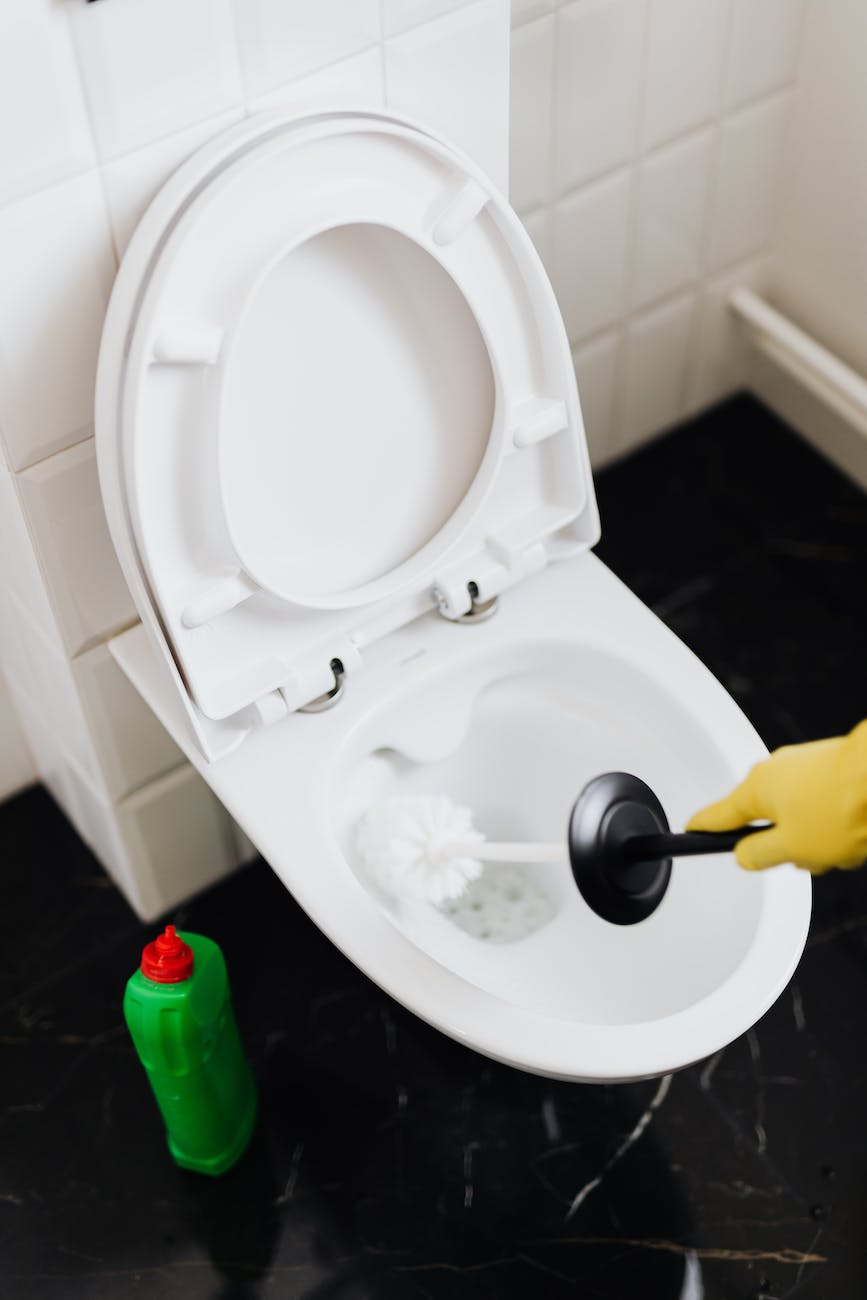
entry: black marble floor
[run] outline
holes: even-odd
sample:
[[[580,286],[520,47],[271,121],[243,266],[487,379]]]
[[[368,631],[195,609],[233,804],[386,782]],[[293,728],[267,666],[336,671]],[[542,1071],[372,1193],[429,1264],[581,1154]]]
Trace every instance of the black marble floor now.
[[[33,790],[0,809],[4,848],[0,889],[0,1296],[17,1298],[305,1297],[311,1300],[495,1300],[524,1296],[610,1300],[864,1300],[867,1283],[867,871],[819,880],[810,942],[792,986],[752,1032],[716,1057],[667,1081],[605,1088],[553,1083],[492,1064],[425,1026],[374,987],[324,939],[260,862],[169,918],[217,939],[227,955],[241,1028],[260,1081],[263,1117],[252,1148],[235,1171],[216,1182],[178,1171],[168,1157],[156,1111],[121,1018],[123,987],[154,927],[141,927],[44,793]],[[867,569],[867,503],[856,489],[753,402],[739,398],[599,476],[604,535],[599,554],[706,660],[772,745],[846,730],[867,713],[864,594]]]

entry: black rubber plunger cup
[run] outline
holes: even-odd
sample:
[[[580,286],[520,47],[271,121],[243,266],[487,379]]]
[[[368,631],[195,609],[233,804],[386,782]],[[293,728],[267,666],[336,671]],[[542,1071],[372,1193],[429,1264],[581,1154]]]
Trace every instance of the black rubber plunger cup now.
[[[766,828],[757,824],[722,832],[671,833],[663,807],[649,786],[639,778],[621,771],[598,775],[585,786],[572,808],[568,832],[569,857],[576,886],[590,907],[604,919],[623,926],[644,920],[658,907],[668,889],[673,857],[730,851],[743,835]]]

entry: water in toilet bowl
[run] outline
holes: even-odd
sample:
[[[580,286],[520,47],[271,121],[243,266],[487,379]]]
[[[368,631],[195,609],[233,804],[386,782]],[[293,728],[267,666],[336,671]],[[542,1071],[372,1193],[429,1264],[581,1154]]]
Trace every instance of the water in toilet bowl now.
[[[557,906],[550,893],[525,864],[487,866],[478,879],[471,882],[463,896],[440,905],[441,911],[463,931],[477,939],[496,944],[507,944],[524,939],[541,929],[556,915]]]
[[[641,1023],[684,1010],[724,982],[750,948],[761,911],[761,892],[727,856],[708,859],[700,872],[690,863],[676,865],[668,894],[653,916],[636,926],[617,928],[592,913],[575,889],[567,863],[528,865],[520,868],[517,900],[501,895],[503,866],[491,868],[480,880],[470,902],[445,910],[427,903],[376,894],[354,852],[354,828],[364,811],[391,797],[442,794],[474,810],[474,823],[490,840],[564,840],[571,803],[587,780],[602,770],[632,770],[654,785],[673,824],[683,821],[708,775],[725,784],[726,764],[708,736],[672,695],[629,663],[584,647],[537,646],[519,663],[500,662],[466,702],[458,687],[445,693],[452,707],[441,711],[422,699],[372,711],[369,748],[361,728],[344,757],[333,792],[336,824],[347,863],[402,934],[439,963],[502,1000],[567,1020],[594,1024]],[[427,727],[442,731],[438,744],[425,744]],[[442,711],[455,719],[443,730]]]

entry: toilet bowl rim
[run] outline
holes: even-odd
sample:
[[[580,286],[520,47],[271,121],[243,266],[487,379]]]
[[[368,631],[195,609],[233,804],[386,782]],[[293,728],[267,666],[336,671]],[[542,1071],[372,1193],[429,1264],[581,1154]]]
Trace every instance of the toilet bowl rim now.
[[[308,862],[318,846],[319,869],[310,876],[288,879],[278,866],[275,870],[307,913],[349,959],[397,1001],[444,1033],[502,1062],[551,1077],[605,1081],[653,1076],[683,1067],[712,1054],[750,1028],[773,1003],[789,981],[804,948],[809,927],[811,884],[809,876],[793,867],[781,867],[753,881],[763,894],[757,927],[746,954],[732,972],[709,993],[668,1016],[634,1023],[598,1024],[552,1016],[507,1001],[444,966],[401,932],[354,874],[335,838],[326,811],[307,821],[308,840],[296,839],[295,853]],[[332,882],[321,869],[328,861],[341,878],[342,919],[336,923]]]
[[[296,881],[275,867],[299,902],[337,946],[384,989],[427,1022],[493,1058],[548,1076],[606,1081],[665,1073],[711,1054],[751,1027],[784,989],[800,957],[809,927],[811,884],[808,875],[786,867],[749,881],[762,895],[758,924],[749,949],[737,966],[716,988],[686,1008],[660,1019],[632,1024],[599,1025],[566,1020],[520,1007],[482,989],[417,947],[392,921],[355,876],[334,834],[330,795],[342,758],[372,714],[387,705],[380,696],[368,708],[361,704],[347,727],[333,714],[328,720],[330,736],[314,747],[298,802],[306,811],[295,846],[301,860],[323,859],[313,881],[303,874]],[[718,682],[696,661],[699,672],[689,696],[698,700],[705,714],[705,726],[734,768],[759,759],[766,752],[743,715]],[[665,671],[650,672],[636,655],[631,664],[663,685],[695,657],[675,638],[677,651],[663,660]],[[604,631],[551,637],[547,644],[605,646]],[[732,734],[716,726],[717,718],[739,719],[743,725]],[[494,621],[486,638],[502,651],[502,635],[495,636]],[[341,897],[342,919],[335,915],[335,882]],[[650,610],[636,602],[652,627],[658,622]],[[703,694],[697,690],[701,682],[710,688]],[[438,670],[447,676],[448,663]],[[527,635],[516,633],[513,643]]]
[[[444,1032],[494,1058],[550,1077],[605,1081],[645,1077],[699,1060],[750,1027],[783,990],[802,952],[810,917],[810,877],[789,867],[752,877],[751,884],[764,895],[764,923],[736,973],[702,1000],[665,1021],[647,1022],[637,1027],[576,1025],[528,1012],[482,990],[429,957],[396,928],[346,864],[334,832],[328,790],[341,749],[376,701],[377,682],[394,682],[394,667],[410,655],[402,670],[411,680],[426,658],[411,658],[418,642],[418,629],[403,629],[392,644],[373,646],[366,669],[371,689],[355,693],[330,713],[293,719],[264,730],[212,765],[205,760],[188,731],[177,694],[164,684],[144,628],[134,628],[117,638],[115,656],[228,810],[329,939],[393,997]],[[538,574],[531,586],[514,591],[496,618],[473,629],[452,627],[431,614],[429,629],[432,647],[472,647],[501,649],[505,639],[522,636],[538,611],[548,635],[559,625],[570,642],[618,645],[629,626],[631,657],[669,683],[676,682],[734,769],[751,764],[766,752],[753,728],[717,680],[597,558],[589,553],[563,562],[561,576],[551,570]],[[297,759],[297,782],[290,792],[282,774]],[[448,654],[435,655],[448,671]],[[588,607],[594,609],[593,627],[585,616]],[[569,591],[568,603],[554,598]]]

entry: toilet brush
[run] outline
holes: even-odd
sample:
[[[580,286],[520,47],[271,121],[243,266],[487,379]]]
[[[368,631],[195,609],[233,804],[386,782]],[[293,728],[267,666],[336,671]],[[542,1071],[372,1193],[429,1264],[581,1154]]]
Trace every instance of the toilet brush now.
[[[597,776],[584,787],[572,807],[566,842],[488,842],[473,825],[470,811],[444,796],[414,796],[390,799],[368,811],[357,826],[356,847],[367,874],[389,894],[440,903],[462,896],[471,881],[481,876],[484,862],[569,863],[577,888],[594,912],[615,924],[632,924],[652,914],[668,888],[673,857],[729,852],[744,835],[767,829],[767,825],[750,825],[719,832],[672,833],[659,800],[647,784],[628,773],[614,772]]]

